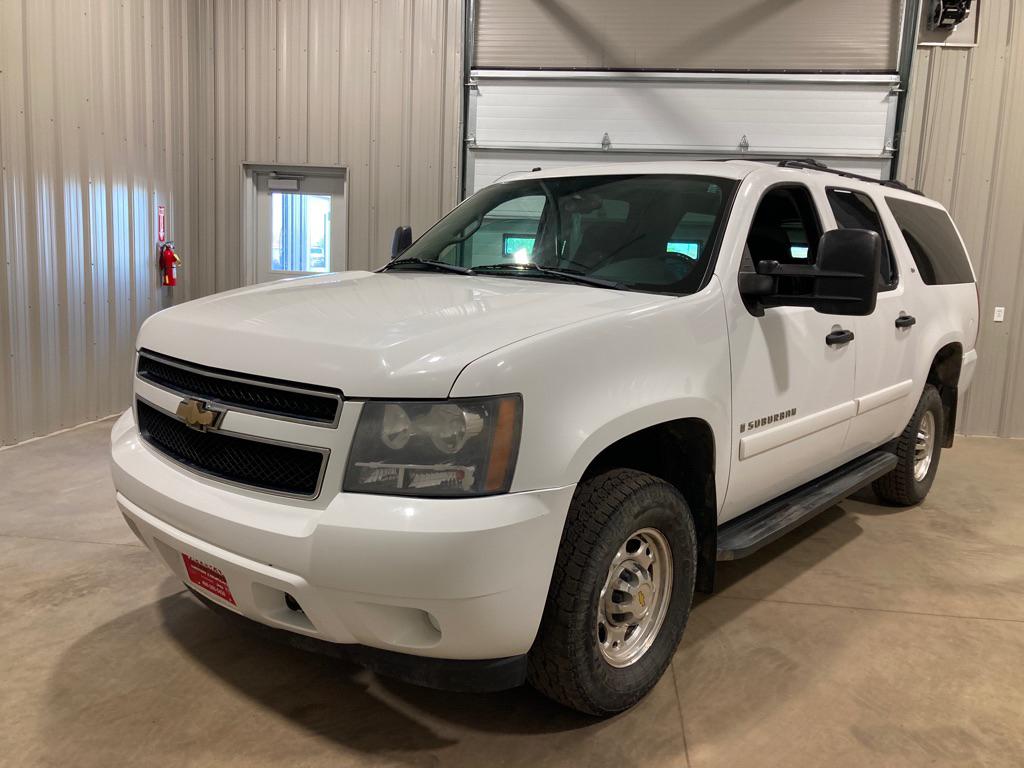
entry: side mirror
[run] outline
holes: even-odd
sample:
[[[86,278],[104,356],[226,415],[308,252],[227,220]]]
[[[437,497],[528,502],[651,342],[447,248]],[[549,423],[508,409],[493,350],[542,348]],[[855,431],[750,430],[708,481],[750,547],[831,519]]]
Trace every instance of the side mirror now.
[[[869,315],[874,311],[878,289],[877,282],[882,253],[882,241],[877,232],[861,229],[837,229],[825,233],[819,240],[816,265],[781,264],[777,261],[761,260],[754,271],[742,271],[739,276],[739,290],[749,310],[756,316],[762,315],[765,307],[790,306],[809,306],[823,314],[846,315]]]
[[[391,259],[394,260],[412,244],[412,230],[410,226],[398,226],[394,232],[391,250]]]
[[[862,229],[837,229],[825,233],[819,240],[817,266],[819,273],[815,282],[815,301],[813,305],[816,311],[826,314],[847,315],[870,315],[875,309],[878,287],[878,277],[882,255],[882,242],[878,232]]]

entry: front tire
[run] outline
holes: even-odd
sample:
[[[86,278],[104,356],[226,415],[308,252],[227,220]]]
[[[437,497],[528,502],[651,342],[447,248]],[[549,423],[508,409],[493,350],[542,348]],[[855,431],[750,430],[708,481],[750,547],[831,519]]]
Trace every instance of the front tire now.
[[[609,716],[629,708],[653,688],[670,663],[687,622],[694,589],[697,543],[692,517],[684,498],[672,485],[645,473],[620,468],[586,480],[579,485],[570,507],[539,632],[529,656],[528,680],[537,690],[571,708],[597,716]]]
[[[901,435],[895,442],[895,452],[899,461],[894,469],[874,482],[873,489],[878,497],[886,503],[901,506],[911,506],[923,501],[931,488],[938,467],[945,427],[942,401],[938,391],[933,385],[927,383],[912,417]]]

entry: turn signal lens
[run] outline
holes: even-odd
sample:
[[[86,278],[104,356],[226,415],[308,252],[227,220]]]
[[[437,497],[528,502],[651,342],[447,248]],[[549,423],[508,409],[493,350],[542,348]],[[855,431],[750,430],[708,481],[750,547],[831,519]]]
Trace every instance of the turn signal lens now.
[[[520,415],[517,401],[509,398],[499,401],[498,405],[486,479],[484,487],[486,491],[496,493],[506,489],[510,486],[520,437]]]

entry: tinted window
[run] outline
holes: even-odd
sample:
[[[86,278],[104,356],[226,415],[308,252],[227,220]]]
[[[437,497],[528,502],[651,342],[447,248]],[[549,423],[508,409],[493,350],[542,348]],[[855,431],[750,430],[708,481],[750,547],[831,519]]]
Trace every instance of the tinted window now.
[[[808,190],[799,186],[786,186],[772,189],[766,193],[759,204],[748,236],[747,245],[755,266],[761,260],[773,260],[783,264],[814,264],[816,260],[817,245],[821,234],[816,212]]]
[[[922,278],[928,285],[970,283],[974,281],[967,256],[948,214],[942,209],[887,196],[886,200],[897,222]]]
[[[876,207],[870,198],[864,193],[851,190],[829,188],[826,192],[839,228],[848,228],[865,229],[878,233],[882,239],[883,252],[879,270],[879,290],[889,290],[897,285],[898,277],[890,245]]]
[[[465,201],[403,253],[403,259],[436,260],[480,270],[481,274],[522,279],[559,279],[538,270],[536,266],[598,278],[638,290],[683,294],[699,290],[713,260],[714,247],[735,182],[719,178],[687,176],[624,175],[527,179],[494,184]]]
[[[818,242],[821,235],[821,229],[815,205],[807,188],[795,185],[788,185],[771,189],[761,198],[748,234],[744,261],[749,254],[751,265],[754,270],[761,261],[776,261],[781,264],[796,265],[812,265],[816,262]],[[779,277],[778,282],[779,292],[798,296],[813,292],[815,282],[809,277]]]

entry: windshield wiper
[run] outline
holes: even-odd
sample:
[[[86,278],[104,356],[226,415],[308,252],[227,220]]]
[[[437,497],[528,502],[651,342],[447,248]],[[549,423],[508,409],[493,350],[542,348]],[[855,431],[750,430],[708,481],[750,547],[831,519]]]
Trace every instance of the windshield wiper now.
[[[387,264],[379,271],[384,271],[401,264],[410,264],[453,273],[465,275],[471,275],[475,273],[473,269],[436,260],[426,260],[415,257],[409,257],[402,259],[398,259]]]
[[[472,269],[474,273],[490,271],[496,272],[503,271],[518,273],[527,273],[534,272],[581,284],[597,287],[622,290],[628,288],[623,283],[589,276],[578,272],[554,269],[543,267],[534,263],[518,264],[497,263],[488,265],[477,266]]]

